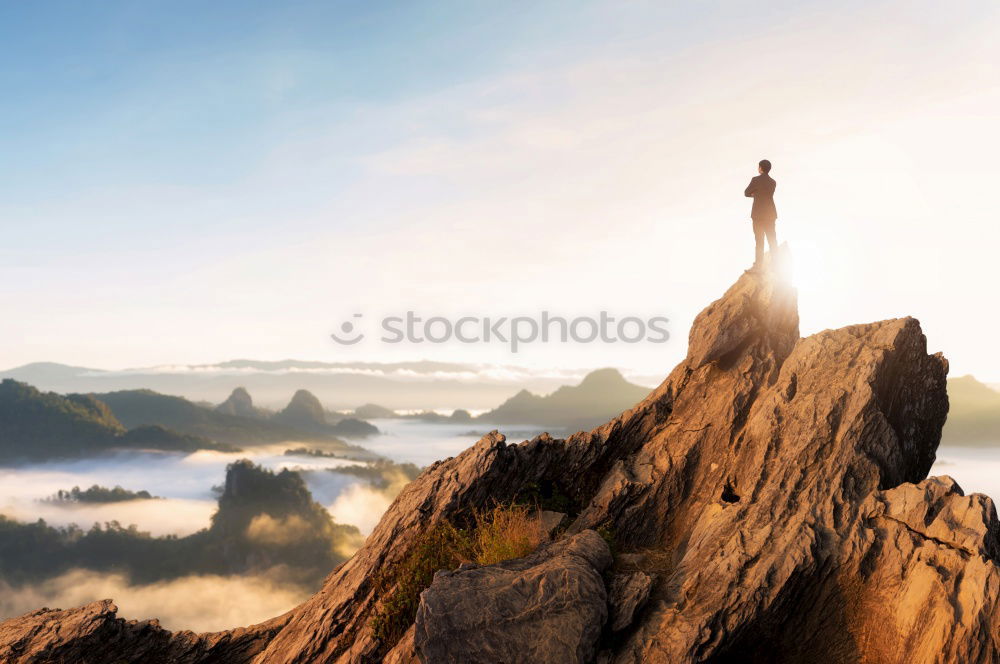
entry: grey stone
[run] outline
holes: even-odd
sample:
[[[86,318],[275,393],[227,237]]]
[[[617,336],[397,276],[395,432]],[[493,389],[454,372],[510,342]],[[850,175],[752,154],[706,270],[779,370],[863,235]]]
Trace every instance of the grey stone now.
[[[615,574],[610,585],[609,602],[611,607],[610,630],[615,631],[620,631],[630,626],[637,611],[644,605],[648,598],[652,587],[652,577],[643,572],[628,572]]]
[[[571,538],[546,545],[528,557],[474,569],[437,572],[432,584],[421,596],[415,624],[415,644],[418,652],[427,662],[463,664],[525,663],[538,664],[586,664],[594,659],[596,645],[607,617],[607,595],[601,574],[611,564],[611,555],[606,543],[596,532],[586,530]]]

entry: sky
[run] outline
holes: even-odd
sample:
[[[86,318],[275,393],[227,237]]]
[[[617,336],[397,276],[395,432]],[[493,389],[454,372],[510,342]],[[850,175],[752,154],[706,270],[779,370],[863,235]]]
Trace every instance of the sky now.
[[[774,162],[779,235],[794,257],[803,333],[910,314],[921,320],[932,351],[944,351],[955,374],[1000,381],[996,306],[1000,121],[1000,7],[994,2],[871,2],[475,2],[62,2],[0,3],[0,369],[40,360],[104,368],[210,363],[236,358],[344,361],[426,359],[565,367],[618,366],[648,374],[665,373],[683,357],[691,318],[748,268],[754,250],[745,187],[762,157]],[[668,317],[670,338],[666,343],[526,344],[515,354],[503,343],[380,343],[377,320],[408,311],[427,317],[596,316]],[[344,321],[356,321],[367,337],[348,347],[330,340]]]

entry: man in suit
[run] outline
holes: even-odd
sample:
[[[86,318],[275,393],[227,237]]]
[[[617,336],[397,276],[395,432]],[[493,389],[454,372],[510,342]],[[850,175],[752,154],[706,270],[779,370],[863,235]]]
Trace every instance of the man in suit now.
[[[765,236],[773,256],[777,247],[775,225],[777,214],[773,197],[776,186],[776,181],[770,177],[771,163],[765,159],[759,162],[758,169],[759,175],[753,177],[745,191],[745,196],[754,198],[751,213],[755,238],[755,262],[752,269],[760,269],[764,251]]]

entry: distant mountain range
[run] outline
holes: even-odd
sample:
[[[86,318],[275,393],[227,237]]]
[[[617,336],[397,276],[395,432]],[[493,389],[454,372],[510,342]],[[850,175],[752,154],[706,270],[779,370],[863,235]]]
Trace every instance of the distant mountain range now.
[[[338,431],[356,432],[364,428],[363,435],[378,431],[368,423],[355,421],[327,423],[324,410],[317,397],[301,389],[284,410],[274,415],[255,409],[247,391],[239,388],[222,404],[215,408],[208,408],[179,397],[161,394],[150,390],[129,390],[95,395],[125,426],[158,425],[183,433],[202,437],[223,443],[244,446],[293,441],[308,441],[323,442],[328,449],[352,454],[362,458],[375,457],[362,448],[346,443],[335,435]],[[238,409],[243,415],[231,414]]]
[[[73,456],[122,447],[174,450],[212,449],[295,441],[323,443],[328,451],[368,458],[375,456],[364,449],[344,442],[343,438],[363,438],[379,431],[364,419],[399,417],[417,418],[443,422],[535,426],[563,432],[589,428],[637,404],[651,389],[630,382],[616,369],[599,369],[588,374],[576,385],[563,385],[545,396],[525,389],[503,399],[500,405],[474,418],[463,408],[448,416],[429,411],[403,415],[385,404],[367,403],[348,415],[327,410],[318,396],[306,389],[297,389],[284,408],[276,412],[256,407],[248,389],[239,385],[218,405],[194,403],[188,399],[146,389],[124,390],[103,393],[59,395],[7,378],[0,385],[0,460]],[[943,432],[942,445],[1000,445],[1000,392],[970,376],[949,379],[950,414]],[[88,369],[48,363],[19,368],[14,373],[35,375],[54,382],[86,379]],[[257,370],[260,366],[287,369],[309,369],[320,363],[265,363],[243,361],[225,364],[228,368]],[[412,363],[386,366],[439,370],[466,366],[435,363]],[[266,374],[257,377],[304,379],[311,374]],[[419,393],[423,383],[405,382],[395,386]]]
[[[377,434],[379,430],[369,423],[356,418],[347,418],[328,414],[317,397],[308,391],[300,389],[295,393],[287,406],[282,410],[271,417],[271,421],[300,430],[325,435],[339,435],[350,438],[362,438]]]
[[[477,421],[501,424],[517,424],[556,427],[568,430],[589,429],[632,407],[648,395],[650,388],[629,383],[617,369],[606,368],[594,371],[587,375],[578,385],[561,387],[549,395],[541,396],[523,390],[496,408],[477,417]]]
[[[247,390],[238,389],[219,407],[199,405],[181,397],[161,394],[148,389],[128,390],[99,394],[60,394],[40,391],[32,385],[5,378],[0,384],[0,462],[83,456],[106,450],[123,448],[186,451],[201,449],[237,451],[240,447],[272,443],[303,441],[319,443],[330,453],[365,460],[379,457],[361,447],[347,443],[338,436],[361,438],[378,433],[378,429],[364,421],[339,415],[330,417],[316,397],[305,390],[299,390],[285,409],[275,414],[256,409]]]
[[[295,360],[279,361],[234,360],[211,365],[178,365],[113,371],[43,362],[29,364],[0,372],[0,378],[10,378],[58,393],[105,393],[125,390],[148,389],[201,402],[221,403],[238,387],[245,387],[261,405],[274,409],[284,407],[296,390],[305,389],[315,395],[330,409],[348,411],[366,403],[375,403],[394,410],[431,410],[460,407],[475,410],[493,408],[523,388],[537,394],[549,393],[564,385],[579,381],[587,370],[534,370],[521,367],[424,361],[388,363],[360,362],[318,362]],[[662,380],[662,375],[632,376],[641,384],[656,385]]]
[[[650,392],[650,388],[630,383],[616,369],[600,369],[587,374],[578,385],[561,387],[550,394],[542,396],[523,389],[497,407],[470,420],[476,423],[549,427],[554,430],[571,431],[590,428],[635,405]],[[942,438],[942,445],[967,445],[1000,446],[1000,392],[969,375],[948,380],[950,410]],[[368,403],[354,411],[355,416],[369,418],[402,417],[383,405]],[[428,413],[411,414],[406,417],[445,422],[467,422],[471,419],[466,411],[458,410],[451,416]]]
[[[72,394],[65,396],[40,391],[32,386],[6,378],[0,384],[0,461],[35,460],[59,457],[76,457],[111,449],[124,448],[155,449],[177,451],[192,451],[198,449],[235,449],[229,445],[221,445],[206,438],[170,430],[162,426],[150,426],[146,422],[124,425],[104,403],[91,395]]]
[[[943,430],[942,445],[983,446],[1000,446],[1000,392],[977,380],[970,375],[948,380],[948,393],[950,405],[949,414]]]
[[[382,405],[366,404],[354,411],[354,415],[374,418],[401,417],[421,419],[439,422],[472,422],[490,424],[539,426],[561,431],[572,431],[590,428],[634,406],[650,392],[650,388],[628,382],[618,370],[610,368],[591,371],[578,385],[564,385],[547,395],[539,395],[523,389],[497,407],[474,418],[466,410],[458,409],[449,416],[430,412],[400,415]]]

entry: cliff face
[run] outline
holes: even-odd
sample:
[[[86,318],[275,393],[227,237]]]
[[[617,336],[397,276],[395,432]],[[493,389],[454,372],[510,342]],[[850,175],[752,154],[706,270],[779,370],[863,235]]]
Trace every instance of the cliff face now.
[[[947,409],[945,359],[929,354],[917,320],[906,318],[831,330],[799,339],[795,292],[767,275],[746,274],[695,319],[687,357],[647,399],[603,426],[559,440],[544,436],[513,446],[494,432],[455,458],[433,464],[400,494],[360,551],[328,577],[324,589],[302,605],[265,625],[214,635],[170,634],[115,618],[105,605],[29,615],[0,625],[0,659],[14,662],[59,661],[100,625],[118,635],[102,652],[127,659],[143,651],[143,661],[324,662],[492,661],[486,653],[516,653],[533,662],[992,662],[1000,658],[998,520],[989,497],[963,494],[950,478],[924,479],[933,461]],[[386,590],[377,588],[378,573],[404,559],[423,533],[441,520],[539,488],[570,506],[566,536],[523,560],[439,574],[422,598],[415,625],[396,643],[379,643],[370,620]],[[148,641],[155,638],[173,659],[152,658]],[[614,563],[596,529],[615,542]],[[66,626],[53,636],[53,620]]]

